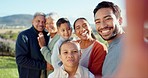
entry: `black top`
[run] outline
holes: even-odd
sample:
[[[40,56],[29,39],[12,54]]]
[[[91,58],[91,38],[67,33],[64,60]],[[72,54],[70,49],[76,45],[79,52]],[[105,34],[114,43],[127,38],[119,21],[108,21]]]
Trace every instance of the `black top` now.
[[[41,70],[46,70],[46,62],[40,51],[40,47],[38,43],[37,36],[38,38],[38,33],[39,33],[34,27],[33,25],[31,28],[23,31],[19,34],[16,42],[16,62],[18,66],[19,78],[40,78],[41,72]],[[47,35],[47,32],[43,31],[43,33],[45,38],[46,44],[47,42],[46,46],[48,44],[49,38]],[[47,77],[46,75],[45,77]]]

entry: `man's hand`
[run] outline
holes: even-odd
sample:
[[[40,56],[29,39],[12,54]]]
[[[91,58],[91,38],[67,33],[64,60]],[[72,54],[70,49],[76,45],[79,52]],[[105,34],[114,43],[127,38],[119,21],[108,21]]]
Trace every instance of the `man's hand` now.
[[[38,39],[37,37],[38,41],[40,48],[41,48],[46,45],[45,39],[43,33],[41,31],[38,35]]]

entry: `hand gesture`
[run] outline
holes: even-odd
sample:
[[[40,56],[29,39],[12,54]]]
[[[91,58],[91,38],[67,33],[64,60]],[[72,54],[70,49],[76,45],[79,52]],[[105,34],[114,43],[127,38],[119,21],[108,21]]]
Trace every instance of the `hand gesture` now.
[[[46,45],[45,39],[43,33],[41,31],[38,35],[38,39],[37,37],[39,45],[41,48]]]

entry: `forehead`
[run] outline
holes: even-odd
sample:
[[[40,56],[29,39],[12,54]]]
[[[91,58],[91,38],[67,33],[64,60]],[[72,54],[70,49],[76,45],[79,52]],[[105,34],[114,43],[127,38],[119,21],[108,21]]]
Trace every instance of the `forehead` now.
[[[78,51],[78,48],[76,44],[71,42],[67,42],[65,43],[61,46],[61,50],[70,50],[77,49]]]
[[[38,20],[43,21],[45,22],[46,20],[44,16],[37,16],[32,20],[34,21]]]
[[[105,18],[103,17],[110,15],[114,15],[113,10],[110,8],[102,8],[98,10],[95,15],[95,19]]]
[[[87,21],[83,19],[80,19],[76,21],[75,25],[83,24],[84,23],[88,24],[88,22]]]
[[[67,23],[63,23],[57,28],[62,29],[70,28],[69,24]]]
[[[54,20],[50,17],[49,17],[45,19],[47,20],[45,21],[49,22],[53,22]]]
[[[75,22],[77,23],[81,23],[82,21],[82,23],[87,21],[83,19],[80,19]]]

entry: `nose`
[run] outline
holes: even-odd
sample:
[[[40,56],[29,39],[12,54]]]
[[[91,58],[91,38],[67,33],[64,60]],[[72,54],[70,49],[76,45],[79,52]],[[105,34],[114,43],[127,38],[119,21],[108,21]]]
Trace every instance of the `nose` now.
[[[45,23],[43,22],[39,22],[39,25],[45,25]]]
[[[73,57],[73,53],[69,53],[68,56],[68,58],[72,58]]]
[[[102,21],[100,25],[101,28],[105,28],[107,25],[105,21]]]
[[[86,28],[82,27],[80,28],[80,32],[82,32],[86,30],[84,29]]]
[[[69,34],[69,30],[67,30],[64,32],[66,36],[67,35]]]

